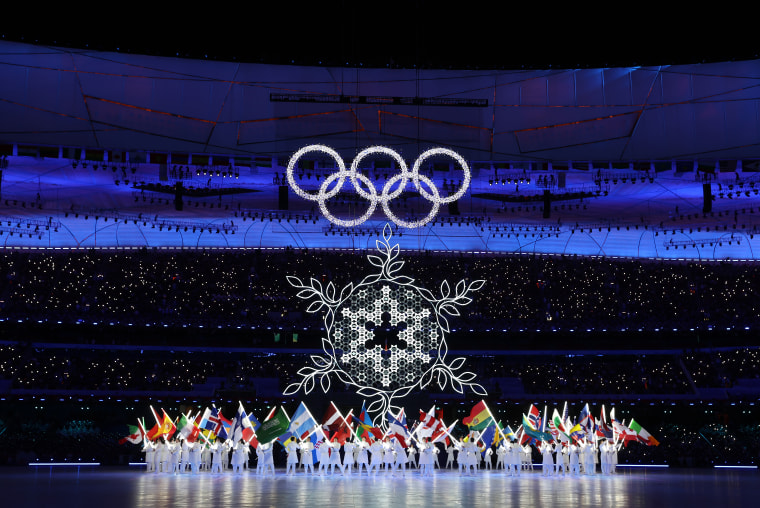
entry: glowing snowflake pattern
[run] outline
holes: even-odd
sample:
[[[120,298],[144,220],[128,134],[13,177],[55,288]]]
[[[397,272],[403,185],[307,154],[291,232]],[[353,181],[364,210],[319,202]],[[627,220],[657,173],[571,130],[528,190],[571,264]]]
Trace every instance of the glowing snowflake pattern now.
[[[453,294],[447,281],[442,282],[439,296],[424,288],[416,286],[413,279],[399,273],[405,262],[397,260],[400,246],[390,244],[391,228],[387,224],[383,231],[383,240],[377,240],[376,245],[381,255],[368,255],[368,261],[379,270],[365,277],[357,286],[350,283],[339,292],[331,281],[325,287],[313,277],[306,283],[297,277],[289,276],[287,281],[298,290],[298,298],[312,300],[307,309],[311,313],[325,311],[324,321],[327,337],[322,339],[323,355],[311,355],[314,366],[303,367],[299,371],[300,381],[287,387],[284,394],[289,395],[303,389],[305,393],[311,392],[318,381],[324,393],[330,391],[331,377],[355,388],[358,394],[373,399],[367,409],[371,414],[384,415],[386,411],[399,409],[394,402],[408,395],[415,389],[423,389],[435,380],[442,389],[448,384],[460,394],[467,388],[486,396],[485,388],[474,382],[475,373],[461,370],[466,360],[462,357],[448,361],[445,334],[449,332],[447,316],[459,316],[458,308],[472,302],[468,294],[484,286],[482,279],[468,283],[463,280],[456,284]]]

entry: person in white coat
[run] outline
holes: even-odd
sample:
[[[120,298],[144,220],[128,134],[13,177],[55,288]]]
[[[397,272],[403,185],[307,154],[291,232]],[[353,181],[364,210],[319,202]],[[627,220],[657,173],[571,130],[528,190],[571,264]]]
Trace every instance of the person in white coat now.
[[[305,440],[301,441],[300,446],[300,460],[304,470],[304,474],[310,472],[313,476],[314,472],[313,463],[314,463],[313,456],[314,445],[308,436]]]
[[[335,472],[335,467],[337,467],[343,475],[344,472],[343,465],[342,466],[340,452],[341,445],[337,438],[333,438],[333,440],[330,444],[330,473],[332,476]]]
[[[330,443],[326,439],[318,446],[317,452],[319,463],[318,473],[323,476],[328,473],[328,467],[330,463]]]
[[[505,470],[506,468],[507,449],[504,443],[502,442],[497,449],[496,453],[497,457],[497,464],[495,468]]]
[[[273,446],[270,442],[270,444],[262,445],[263,451],[263,457],[264,463],[263,467],[262,474],[266,474],[267,471],[270,471],[273,477],[275,474],[273,455]]]
[[[456,456],[455,458],[455,453],[457,449],[452,442],[446,449],[447,454],[447,458],[446,469],[454,468],[453,467],[453,466]]]
[[[367,472],[368,476],[370,471],[369,466],[369,453],[370,445],[363,436],[357,445],[356,444],[356,449],[358,452],[356,456],[356,460],[358,472],[360,477],[363,468]]]
[[[290,439],[285,447],[287,455],[286,466],[286,475],[294,475],[296,472],[296,467],[298,463],[298,455],[297,455],[299,446],[294,439]]]
[[[370,460],[370,464],[369,468],[368,473],[374,472],[376,474],[380,469],[383,462],[384,451],[383,444],[380,440],[375,440],[372,444],[369,449],[371,455]]]
[[[355,457],[354,452],[356,445],[351,441],[346,441],[343,446],[344,453],[343,462],[343,474],[352,474],[353,466],[355,462]]]
[[[400,472],[402,477],[405,477],[406,464],[407,460],[407,455],[403,445],[400,440],[394,437],[392,441],[392,446],[395,458],[392,471],[392,472],[395,477],[396,471]]]

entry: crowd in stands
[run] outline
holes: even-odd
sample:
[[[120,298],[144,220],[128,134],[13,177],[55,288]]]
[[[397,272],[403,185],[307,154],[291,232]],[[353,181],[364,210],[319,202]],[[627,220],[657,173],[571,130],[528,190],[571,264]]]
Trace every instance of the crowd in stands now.
[[[145,351],[138,347],[122,349],[106,349],[64,344],[45,347],[8,343],[0,346],[0,380],[6,379],[11,389],[31,390],[40,393],[50,390],[88,390],[116,394],[126,391],[155,392],[189,392],[212,377],[217,384],[210,389],[255,392],[262,379],[275,379],[280,390],[298,379],[297,369],[310,364],[309,355],[316,350],[300,352],[225,351],[220,349],[201,353],[177,348]],[[653,352],[646,355],[634,355],[626,352],[598,354],[553,354],[533,355],[516,353],[500,355],[473,355],[466,357],[466,367],[477,374],[480,381],[494,396],[500,393],[499,379],[508,378],[518,379],[524,393],[541,395],[586,394],[594,395],[659,394],[666,396],[697,393],[700,388],[729,387],[738,379],[758,377],[758,348],[738,348],[726,351],[686,351],[679,355]],[[340,390],[342,384],[336,383],[333,389]],[[754,365],[743,364],[754,360]]]
[[[374,271],[364,254],[290,250],[275,253],[194,251],[174,253],[148,251],[109,253],[96,251],[51,253],[3,252],[0,256],[0,312],[9,318],[61,320],[68,323],[79,320],[179,326],[321,326],[321,316],[305,314],[305,307],[285,278],[289,275],[334,282],[339,288]],[[463,328],[516,330],[526,328],[603,329],[743,327],[760,324],[757,279],[760,275],[760,266],[749,264],[729,264],[663,263],[576,257],[479,256],[410,254],[402,257],[407,263],[403,270],[424,287],[436,290],[445,276],[450,281],[484,279],[486,284],[454,324]]]

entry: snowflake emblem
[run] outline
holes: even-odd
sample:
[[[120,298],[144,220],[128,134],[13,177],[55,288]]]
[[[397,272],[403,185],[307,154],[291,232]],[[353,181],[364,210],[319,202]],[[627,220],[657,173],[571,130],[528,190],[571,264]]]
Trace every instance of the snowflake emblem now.
[[[372,400],[367,409],[373,415],[384,415],[388,410],[397,411],[395,403],[416,389],[423,389],[435,380],[442,389],[449,385],[460,394],[466,387],[481,395],[487,394],[484,388],[474,381],[475,373],[461,370],[466,360],[462,357],[447,361],[448,350],[445,338],[450,329],[446,316],[459,316],[458,307],[471,303],[470,293],[478,290],[485,284],[481,279],[468,284],[463,280],[456,284],[453,294],[447,280],[441,284],[439,297],[424,288],[416,286],[413,279],[399,273],[405,262],[398,260],[399,244],[391,245],[391,228],[387,224],[383,231],[383,240],[375,241],[379,255],[368,255],[369,263],[379,269],[354,286],[351,282],[339,292],[331,281],[325,287],[313,277],[307,283],[291,275],[287,281],[299,291],[297,297],[311,301],[306,311],[310,313],[324,312],[324,323],[327,336],[322,339],[323,355],[311,355],[314,366],[303,367],[298,372],[301,380],[286,387],[285,394],[290,395],[302,390],[306,393],[312,392],[318,381],[324,393],[330,390],[331,377],[356,388],[357,393]]]

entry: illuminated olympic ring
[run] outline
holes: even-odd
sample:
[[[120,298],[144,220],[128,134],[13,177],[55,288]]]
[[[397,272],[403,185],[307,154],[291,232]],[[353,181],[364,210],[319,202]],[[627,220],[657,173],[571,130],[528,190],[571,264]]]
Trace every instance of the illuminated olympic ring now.
[[[434,148],[421,153],[410,171],[401,156],[395,151],[387,147],[375,146],[364,149],[355,158],[350,169],[346,170],[344,161],[336,151],[324,145],[317,144],[304,147],[297,151],[290,160],[287,169],[287,177],[289,185],[297,195],[304,199],[317,202],[323,215],[331,222],[339,226],[350,227],[360,225],[370,218],[380,203],[387,217],[398,226],[412,228],[423,226],[432,220],[437,214],[440,206],[457,200],[464,195],[470,183],[470,171],[466,162],[457,152],[444,148]],[[294,177],[294,170],[300,157],[311,152],[319,152],[334,158],[339,170],[327,177],[321,185],[316,194],[310,194],[298,186]],[[427,159],[437,155],[446,155],[452,157],[462,168],[464,175],[463,183],[457,192],[447,197],[441,197],[437,188],[431,179],[419,173],[421,164]],[[369,200],[369,207],[363,216],[353,220],[342,220],[331,214],[325,202],[339,193],[347,178],[350,179],[357,193],[363,198]],[[431,202],[432,206],[429,214],[419,221],[407,222],[393,214],[388,203],[401,194],[410,180],[423,198]],[[380,195],[371,180],[358,171],[359,163],[366,157],[373,154],[382,154],[390,156],[395,160],[400,172],[389,179],[385,184]],[[393,185],[400,180],[397,188],[391,192]],[[427,191],[420,183],[423,182],[431,191]],[[332,189],[328,191],[331,184],[338,180]],[[360,182],[366,186],[368,191],[362,188]]]

